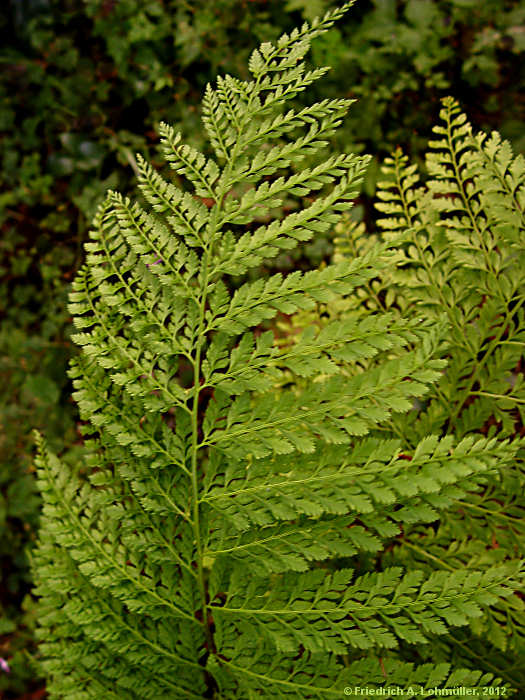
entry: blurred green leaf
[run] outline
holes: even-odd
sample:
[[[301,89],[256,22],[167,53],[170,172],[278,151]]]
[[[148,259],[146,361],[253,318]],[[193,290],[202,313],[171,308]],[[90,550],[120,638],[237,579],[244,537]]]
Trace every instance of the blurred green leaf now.
[[[24,383],[23,390],[33,398],[42,403],[48,405],[56,403],[58,400],[60,393],[59,389],[55,383],[50,378],[45,375],[39,374],[34,374],[36,375],[29,376]]]

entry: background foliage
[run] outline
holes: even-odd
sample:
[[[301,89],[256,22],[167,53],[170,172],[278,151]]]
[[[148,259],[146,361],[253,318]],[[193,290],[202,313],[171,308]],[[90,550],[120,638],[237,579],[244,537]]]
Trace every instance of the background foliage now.
[[[162,119],[192,135],[196,147],[202,146],[202,129],[197,108],[204,86],[219,72],[245,77],[247,58],[254,46],[335,5],[327,0],[157,0],[10,0],[0,18],[1,33],[0,126],[2,167],[0,174],[0,373],[2,397],[0,413],[0,656],[9,658],[12,673],[0,675],[0,689],[7,700],[38,688],[30,667],[32,620],[27,559],[37,520],[38,506],[31,471],[30,428],[43,426],[52,449],[61,453],[69,445],[65,458],[73,464],[77,417],[66,378],[66,366],[70,356],[69,319],[65,304],[67,287],[82,259],[82,246],[95,207],[107,187],[129,192],[137,150],[155,162],[156,127]],[[360,209],[371,229],[375,219],[369,200],[374,193],[379,161],[399,143],[418,162],[439,109],[439,98],[448,93],[457,96],[477,128],[497,128],[519,151],[525,144],[520,129],[523,118],[523,51],[525,47],[525,8],[516,0],[361,0],[339,26],[313,44],[312,62],[334,66],[328,77],[305,100],[347,96],[360,98],[337,137],[339,149],[374,154]],[[328,239],[321,238],[306,249],[310,262],[317,263],[332,252]],[[302,261],[288,255],[277,262],[284,269],[300,266]]]

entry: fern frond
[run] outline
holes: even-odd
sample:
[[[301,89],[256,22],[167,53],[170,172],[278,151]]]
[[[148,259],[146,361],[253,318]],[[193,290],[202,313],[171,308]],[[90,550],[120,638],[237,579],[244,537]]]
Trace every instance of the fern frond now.
[[[467,436],[480,432],[500,438],[519,434],[523,424],[523,385],[522,381],[524,316],[523,229],[523,188],[525,164],[521,156],[514,157],[509,145],[497,135],[475,134],[454,100],[446,99],[426,163],[431,177],[425,182],[399,148],[384,164],[385,179],[379,185],[377,208],[383,216],[378,222],[384,237],[396,249],[395,265],[383,268],[376,279],[353,293],[347,302],[331,310],[330,319],[367,318],[377,309],[388,309],[399,316],[441,318],[444,312],[448,325],[447,341],[440,345],[436,355],[447,360],[447,367],[422,401],[417,401],[413,411],[392,416],[390,430],[380,432],[397,436],[407,457],[428,434]],[[409,570],[423,566],[429,577],[435,569],[453,572],[463,567],[484,571],[523,556],[524,535],[520,499],[524,489],[522,441],[514,440],[515,457],[499,469],[485,472],[445,494],[440,492],[432,510],[439,525],[425,526],[425,517],[414,500],[398,511],[407,515],[391,549],[380,558],[384,565],[401,565]],[[470,624],[477,649],[488,638],[494,655],[497,647],[520,657],[525,619],[519,597],[500,602]],[[353,259],[357,250],[368,250],[375,240],[346,219],[339,225],[334,260]],[[426,655],[434,661],[453,658],[459,663],[479,663],[466,652],[469,644],[455,644],[456,635],[441,642],[442,656]],[[481,654],[483,669],[501,672],[508,682],[517,677],[509,664],[500,655],[497,667],[491,664],[491,654]],[[371,366],[383,360],[380,355],[369,360]]]
[[[139,182],[144,205],[111,191],[96,215],[85,267],[78,273],[70,299],[81,353],[69,371],[82,417],[83,461],[75,471],[49,453],[40,437],[37,467],[44,508],[34,568],[40,602],[41,650],[51,698],[326,698],[335,697],[358,680],[380,689],[393,680],[405,688],[457,682],[502,684],[478,672],[436,664],[409,665],[403,658],[410,643],[414,649],[469,623],[490,631],[522,585],[517,563],[505,560],[449,571],[383,565],[382,559],[407,532],[435,520],[485,487],[508,481],[519,445],[490,437],[423,435],[414,430],[411,442],[398,427],[402,415],[409,425],[417,402],[435,400],[433,385],[462,377],[459,363],[442,356],[445,326],[435,313],[404,316],[392,301],[389,314],[379,302],[367,319],[357,309],[353,295],[369,295],[375,281],[391,269],[393,242],[368,241],[355,257],[313,271],[231,280],[338,223],[355,198],[368,159],[331,153],[316,160],[348,108],[350,100],[327,100],[298,109],[286,103],[325,73],[325,69],[306,71],[303,60],[312,39],[332,26],[353,1],[255,51],[248,64],[254,80],[243,81],[227,76],[205,92],[203,121],[217,159],[198,152],[167,124],[160,127],[164,156],[178,177],[175,186],[138,157]],[[489,302],[479,314],[475,295],[495,282],[493,276],[456,297],[470,302],[456,319],[477,325],[464,343],[463,367],[478,372],[468,351],[484,352],[486,335],[520,318],[517,307],[502,322]],[[425,238],[426,251],[447,238],[442,225],[417,206],[412,169],[399,182],[408,207],[403,226]],[[450,236],[468,236],[463,219],[483,233],[488,223],[474,201],[469,162],[460,162],[462,210],[450,212]],[[490,161],[501,181],[489,221],[498,217],[501,197],[521,198],[519,176],[503,150]],[[503,415],[522,400],[518,380],[507,392],[487,359],[488,382],[478,390],[471,376],[470,395],[498,394],[497,408]],[[469,134],[451,106],[449,150],[434,161],[448,183],[455,144],[467,150]],[[497,337],[512,344],[490,348],[491,357],[510,373],[522,338],[518,330]],[[312,196],[308,207],[270,221],[285,196]],[[341,309],[352,311],[347,318],[305,319],[323,305]],[[296,336],[279,339],[278,317],[296,314]],[[452,275],[466,260],[463,242],[449,269]],[[511,283],[498,281],[499,295],[519,293]],[[515,269],[511,255],[497,269]],[[411,295],[408,291],[404,308],[418,307]],[[380,650],[389,650],[385,665],[378,662]],[[512,617],[518,637],[521,617]],[[444,256],[433,262],[437,275]],[[383,197],[399,213],[395,199]],[[445,315],[458,305],[446,302]],[[294,170],[306,158],[308,168]]]
[[[389,179],[381,184],[379,209],[391,216],[380,221],[387,237],[397,236],[401,229],[405,238],[398,269],[389,276],[388,283],[400,307],[418,313],[420,309],[435,315],[445,310],[451,327],[451,360],[440,386],[440,396],[435,398],[419,422],[418,435],[441,429],[448,418],[459,434],[482,429],[489,419],[502,426],[505,434],[512,434],[515,419],[512,415],[521,414],[522,388],[516,371],[523,353],[523,223],[521,205],[525,167],[522,157],[513,158],[509,145],[495,133],[489,138],[482,134],[475,135],[456,102],[447,98],[441,113],[442,123],[433,129],[439,138],[432,142],[427,164],[431,177],[424,188],[418,185],[415,170],[398,149],[384,169]],[[455,404],[451,416],[450,403]]]

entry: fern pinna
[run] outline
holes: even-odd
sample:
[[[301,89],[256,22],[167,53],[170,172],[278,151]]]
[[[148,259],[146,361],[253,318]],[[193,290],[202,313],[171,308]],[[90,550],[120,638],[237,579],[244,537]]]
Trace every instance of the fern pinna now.
[[[483,436],[455,441],[426,436],[406,458],[399,441],[369,435],[393,414],[407,411],[439,376],[445,362],[433,359],[443,328],[379,313],[361,325],[345,320],[306,329],[293,345],[278,345],[272,327],[274,317],[342,298],[376,275],[390,261],[386,246],[377,246],[363,256],[306,273],[277,274],[239,283],[239,276],[259,270],[262,262],[333,226],[355,197],[367,160],[352,155],[322,156],[322,151],[351,101],[330,99],[301,109],[283,107],[327,70],[306,70],[303,60],[311,39],[329,28],[353,2],[253,53],[249,66],[254,79],[243,82],[227,75],[206,91],[202,118],[217,160],[200,155],[167,126],[160,127],[165,158],[189,189],[169,183],[141,159],[139,182],[147,207],[111,192],[96,216],[85,268],[78,274],[70,300],[82,353],[70,368],[85,431],[85,461],[74,474],[39,442],[38,476],[45,507],[34,565],[40,603],[40,646],[50,698],[92,698],[339,698],[347,686],[422,688],[501,685],[492,675],[439,663],[417,663],[416,649],[512,595],[519,583],[518,567],[508,563],[486,571],[425,572],[397,566],[374,570],[374,560],[406,523],[426,522],[492,471],[512,461],[515,447]],[[288,196],[313,194],[307,207],[272,221],[251,226]],[[385,360],[366,370],[366,360],[382,351]]]

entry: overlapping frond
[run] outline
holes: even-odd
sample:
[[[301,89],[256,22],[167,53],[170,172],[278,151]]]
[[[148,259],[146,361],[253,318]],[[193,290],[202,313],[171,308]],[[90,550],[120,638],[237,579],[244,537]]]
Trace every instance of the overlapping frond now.
[[[399,267],[381,276],[381,285],[390,291],[395,308],[415,316],[447,313],[450,340],[440,354],[449,361],[441,380],[430,389],[428,401],[395,425],[409,444],[429,433],[454,433],[459,436],[479,432],[500,436],[522,434],[524,400],[523,385],[524,281],[524,220],[523,215],[525,163],[498,134],[474,134],[456,101],[446,99],[426,163],[430,177],[423,187],[415,170],[399,150],[386,162],[385,173],[388,178],[380,187],[378,209],[389,216],[379,221],[387,239],[401,241]],[[460,496],[442,519],[438,530],[412,526],[397,543],[387,561],[409,567],[424,565],[428,570],[453,571],[460,567],[489,570],[502,562],[523,557],[525,538],[522,522],[523,466],[523,446],[516,440],[517,459],[472,487],[467,497]],[[525,616],[521,599],[515,596],[504,603],[499,603],[473,624],[469,643],[448,640],[443,647],[451,657],[464,660],[482,659],[483,668],[494,669],[490,655],[504,649],[509,659],[500,656],[498,669],[509,682],[516,679],[512,658],[523,655]],[[491,639],[492,653],[479,654],[483,639]],[[468,649],[476,647],[478,656],[469,656]]]
[[[438,139],[431,142],[427,165],[430,176],[424,188],[419,185],[415,169],[398,150],[386,164],[385,172],[389,179],[381,185],[378,208],[390,216],[379,221],[388,238],[403,230],[406,242],[399,268],[385,280],[403,307],[412,306],[415,312],[446,313],[450,324],[449,364],[430,412],[433,416],[430,424],[423,416],[419,436],[429,429],[441,429],[448,419],[451,428],[460,434],[483,429],[490,420],[511,435],[517,420],[521,420],[525,398],[519,366],[523,354],[524,254],[523,200],[524,196],[525,166],[522,156],[513,157],[509,144],[502,141],[497,133],[475,135],[456,101],[446,98],[441,114],[442,123],[433,128]]]

